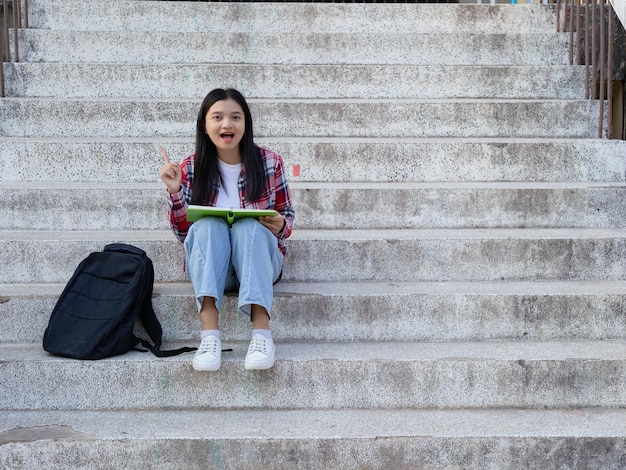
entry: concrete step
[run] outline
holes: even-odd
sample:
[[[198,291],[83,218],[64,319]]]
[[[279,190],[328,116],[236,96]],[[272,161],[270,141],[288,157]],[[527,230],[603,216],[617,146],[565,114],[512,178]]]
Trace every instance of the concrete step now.
[[[500,34],[441,33],[421,34],[413,32],[401,33],[306,33],[246,32],[242,33],[220,32],[92,31],[25,29],[19,31],[20,60],[26,62],[48,62],[149,63],[156,64],[205,63],[295,64],[373,64],[478,65],[569,65],[568,45],[569,35],[565,33],[514,34],[504,32]],[[379,47],[384,42],[388,47]]]
[[[370,183],[334,183],[292,182],[290,186],[299,229],[369,229],[531,227],[560,228],[574,227],[597,228],[622,227],[626,216],[626,183]],[[0,200],[0,211],[6,215],[0,219],[0,230],[161,230],[170,228],[166,213],[168,208],[163,183],[39,183],[34,187],[26,187],[22,182],[0,183],[0,190],[6,196]]]
[[[626,142],[617,140],[548,138],[542,139],[453,139],[449,138],[427,139],[320,138],[266,138],[257,139],[258,144],[274,149],[283,156],[290,181],[376,181],[385,182],[422,181],[443,182],[466,181],[541,181],[564,182],[569,181],[622,182],[626,181]],[[157,148],[158,144],[165,145],[173,159],[180,159],[194,152],[193,138],[122,138],[114,139],[8,138],[0,138],[0,181],[63,182],[159,182],[158,174],[162,161]]]
[[[382,33],[405,31],[415,33],[486,33],[496,31],[504,33],[531,34],[539,32],[551,32],[556,30],[555,5],[517,5],[514,9],[507,5],[437,5],[415,4],[382,4],[272,3],[268,5],[252,3],[174,2],[108,1],[105,6],[100,2],[91,0],[77,1],[69,5],[61,0],[29,0],[29,23],[31,27],[40,29],[114,31],[209,31],[231,33],[267,33],[269,24],[275,33],[363,32]]]
[[[611,341],[567,341],[545,342],[515,341],[480,342],[425,342],[277,343],[275,366],[268,371],[245,371],[243,363],[248,341],[223,343],[223,347],[234,349],[223,353],[221,369],[215,373],[197,373],[191,366],[192,352],[162,360],[148,353],[131,351],[123,355],[98,361],[83,361],[52,356],[43,351],[41,344],[0,344],[0,410],[100,410],[123,409],[133,410],[262,408],[267,409],[303,409],[376,408],[382,409],[505,408],[563,409],[585,407],[626,407],[626,340]]]
[[[251,100],[250,104],[255,124],[255,136],[366,137],[547,137],[588,138],[597,136],[599,102],[590,100],[382,100]],[[0,100],[0,136],[65,137],[193,137],[195,133],[195,120],[199,107],[198,100],[159,101],[153,100],[64,100],[27,98]],[[372,119],[373,116],[385,116],[385,120]]]
[[[626,335],[626,324],[623,320],[623,306],[626,301],[626,282],[603,281],[524,282],[354,282],[310,282],[302,283],[282,281],[275,286],[272,328],[275,337],[283,342],[333,341],[405,341],[562,340],[598,340],[623,339]],[[51,313],[65,284],[0,284],[0,343],[40,343]],[[155,283],[152,303],[163,328],[165,342],[193,342],[198,340],[200,327],[191,283]],[[250,336],[250,323],[236,312],[236,295],[227,295],[219,323],[224,341],[247,341]]]
[[[569,280],[623,280],[626,275],[626,229],[494,229],[321,230],[300,230],[296,228],[288,242],[290,252],[285,262],[284,279],[288,281],[316,281],[339,282],[372,281]],[[0,231],[0,265],[11,268],[0,272],[0,283],[66,283],[81,260],[93,251],[100,251],[109,242],[130,243],[144,249],[155,263],[155,280],[169,282],[185,280],[182,269],[183,249],[170,231],[135,230],[127,231],[21,231]]]
[[[191,410],[126,412],[110,411],[86,412],[80,411],[0,412],[0,465],[6,469],[59,470],[92,468],[95,462],[106,462],[109,468],[134,470],[183,468],[188,470],[253,468],[257,469],[294,468],[318,469],[461,468],[501,469],[508,468],[539,468],[547,470],[574,468],[621,470],[626,438],[626,411],[618,409],[589,408],[578,410],[359,410],[239,410],[209,411]]]
[[[5,66],[6,96],[78,98],[184,98],[197,99],[207,93],[207,82],[228,84],[246,92],[247,97],[276,98],[290,97],[295,98],[455,98],[584,99],[584,67],[566,66],[527,67],[523,66],[479,66],[355,65],[286,65],[182,64],[167,65],[145,64],[99,64],[33,63],[13,62]],[[66,84],[61,90],[58,83]]]

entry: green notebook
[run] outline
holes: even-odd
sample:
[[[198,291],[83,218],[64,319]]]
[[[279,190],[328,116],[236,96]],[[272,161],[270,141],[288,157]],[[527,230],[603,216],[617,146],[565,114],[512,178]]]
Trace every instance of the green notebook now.
[[[264,216],[273,216],[277,215],[277,211],[273,210],[269,210],[222,208],[197,205],[189,205],[186,212],[187,221],[194,222],[203,217],[208,216],[221,217],[225,219],[229,225],[231,225],[240,218],[247,217],[252,217],[256,218]]]

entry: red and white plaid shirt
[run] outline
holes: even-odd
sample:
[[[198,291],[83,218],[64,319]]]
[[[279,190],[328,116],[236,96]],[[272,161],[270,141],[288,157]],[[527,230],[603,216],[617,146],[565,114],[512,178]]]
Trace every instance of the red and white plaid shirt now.
[[[259,147],[260,152],[264,162],[265,176],[265,185],[258,200],[254,201],[247,201],[247,181],[245,167],[243,167],[238,179],[239,199],[242,208],[265,209],[272,209],[278,211],[285,219],[285,225],[282,231],[277,237],[279,247],[284,256],[288,253],[284,240],[291,235],[295,213],[291,200],[289,188],[285,176],[282,158],[273,151]],[[195,155],[190,155],[181,162],[182,177],[181,182],[181,190],[173,195],[166,191],[170,203],[169,218],[172,229],[179,240],[184,242],[191,223],[186,220],[186,210],[192,198],[192,193]],[[219,189],[219,179],[212,183],[216,189],[214,198],[209,205],[215,206],[217,199],[217,189]]]

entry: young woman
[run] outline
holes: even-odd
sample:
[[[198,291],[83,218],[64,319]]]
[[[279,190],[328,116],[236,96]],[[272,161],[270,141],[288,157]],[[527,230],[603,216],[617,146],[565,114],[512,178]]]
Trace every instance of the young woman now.
[[[295,214],[292,204],[281,157],[275,153],[254,144],[251,113],[244,97],[235,89],[213,89],[203,100],[197,119],[195,153],[179,163],[170,162],[166,149],[160,148],[164,162],[159,175],[167,187],[167,196],[170,203],[169,220],[175,235],[184,245],[186,257],[186,271],[193,285],[202,324],[201,342],[192,362],[194,369],[202,371],[215,371],[221,366],[221,342],[218,319],[225,291],[239,289],[238,308],[239,312],[250,317],[253,324],[252,337],[245,360],[245,369],[268,369],[274,365],[275,349],[269,326],[274,284],[280,279],[284,257],[287,253],[285,241],[291,234]],[[218,217],[204,217],[192,224],[186,221],[186,208],[191,204],[231,208],[275,209],[278,215],[267,217],[241,219],[229,226],[226,221]]]

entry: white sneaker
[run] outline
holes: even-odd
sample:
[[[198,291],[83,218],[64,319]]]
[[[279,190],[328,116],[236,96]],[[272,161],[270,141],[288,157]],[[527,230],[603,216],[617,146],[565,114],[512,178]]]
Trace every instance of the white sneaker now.
[[[250,343],[248,351],[245,360],[244,367],[248,370],[262,370],[271,368],[274,364],[275,348],[273,340],[260,334],[254,334]]]
[[[221,340],[217,336],[210,335],[203,338],[193,358],[192,365],[195,370],[202,371],[215,371],[219,369],[221,365]]]

